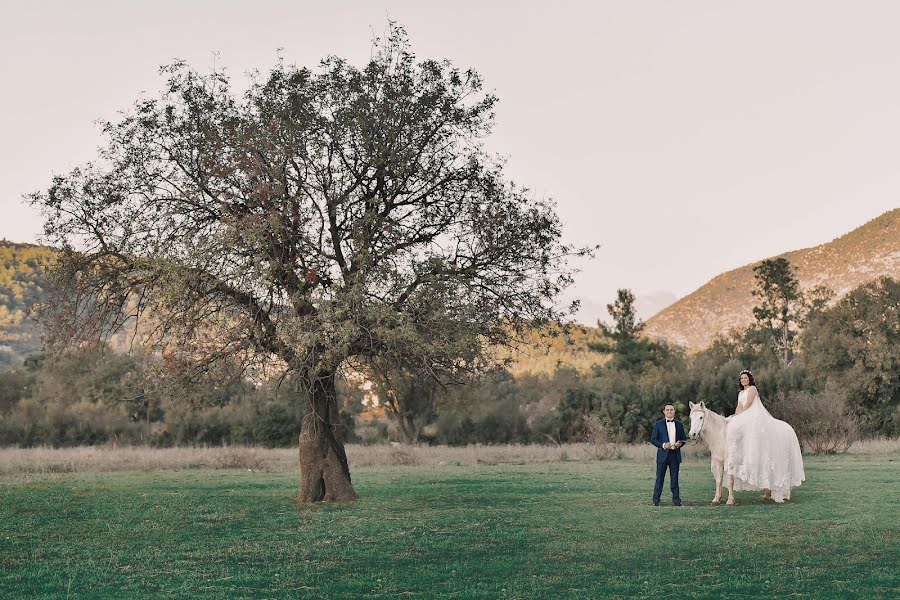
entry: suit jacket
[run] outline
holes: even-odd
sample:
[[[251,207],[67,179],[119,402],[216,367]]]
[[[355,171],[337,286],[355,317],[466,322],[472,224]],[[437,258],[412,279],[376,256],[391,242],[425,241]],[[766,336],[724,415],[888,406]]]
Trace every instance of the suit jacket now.
[[[654,425],[651,436],[651,443],[658,448],[657,455],[657,463],[665,462],[671,453],[673,453],[676,464],[680,464],[682,458],[680,448],[675,450],[664,449],[663,444],[668,443],[669,439],[666,424],[665,418],[658,420]],[[674,422],[675,426],[676,441],[687,441],[684,426],[682,422],[676,419]]]

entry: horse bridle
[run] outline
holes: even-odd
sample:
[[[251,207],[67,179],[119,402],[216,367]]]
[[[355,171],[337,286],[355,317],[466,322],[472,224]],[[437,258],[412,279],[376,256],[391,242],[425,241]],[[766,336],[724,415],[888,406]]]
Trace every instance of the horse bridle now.
[[[704,407],[702,411],[703,413],[703,418],[701,421],[700,429],[697,431],[696,436],[697,439],[700,439],[702,432],[703,428],[705,425],[708,410]],[[689,437],[688,441],[692,441]]]

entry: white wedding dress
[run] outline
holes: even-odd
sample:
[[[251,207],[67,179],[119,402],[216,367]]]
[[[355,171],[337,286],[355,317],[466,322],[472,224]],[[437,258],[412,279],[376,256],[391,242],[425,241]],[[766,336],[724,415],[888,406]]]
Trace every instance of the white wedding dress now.
[[[757,396],[748,409],[728,419],[726,430],[726,444],[725,473],[734,476],[734,490],[753,490],[770,489],[773,500],[780,503],[790,498],[791,488],[800,485],[805,478],[801,449],[795,432],[788,423],[774,418],[768,411]],[[742,406],[746,405],[748,390],[739,392],[738,400]]]

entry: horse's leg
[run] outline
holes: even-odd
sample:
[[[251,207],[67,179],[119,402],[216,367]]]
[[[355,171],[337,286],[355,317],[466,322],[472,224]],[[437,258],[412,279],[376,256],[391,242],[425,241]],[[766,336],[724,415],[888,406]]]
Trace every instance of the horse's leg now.
[[[720,503],[721,499],[721,493],[723,474],[724,466],[723,462],[714,460],[713,464],[715,468],[715,478],[716,484],[715,495],[710,504],[716,505]]]
[[[728,483],[728,498],[725,504],[729,506],[734,506],[734,499],[733,495],[734,491],[734,476],[729,474]]]

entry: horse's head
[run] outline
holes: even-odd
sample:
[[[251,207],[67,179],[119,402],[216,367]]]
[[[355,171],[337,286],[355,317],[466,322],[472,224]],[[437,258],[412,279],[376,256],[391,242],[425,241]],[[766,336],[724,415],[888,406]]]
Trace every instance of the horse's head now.
[[[704,402],[695,403],[689,401],[690,409],[690,422],[691,426],[689,432],[690,438],[695,440],[699,438],[704,425],[704,423],[707,418],[707,409]]]

